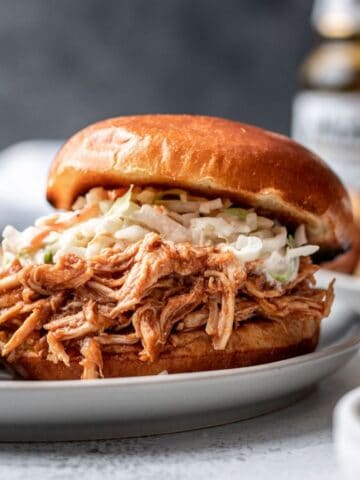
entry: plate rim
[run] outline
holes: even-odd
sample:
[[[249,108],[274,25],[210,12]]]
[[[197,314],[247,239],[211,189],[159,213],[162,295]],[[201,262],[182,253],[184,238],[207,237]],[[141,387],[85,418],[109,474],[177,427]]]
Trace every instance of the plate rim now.
[[[180,373],[130,377],[118,377],[101,379],[83,380],[49,380],[45,381],[33,380],[0,380],[0,392],[4,390],[51,390],[59,388],[69,390],[76,388],[89,389],[95,388],[100,386],[103,388],[110,388],[118,386],[143,386],[149,384],[168,384],[185,382],[209,380],[219,378],[226,378],[241,375],[245,376],[275,370],[279,370],[290,367],[294,365],[302,365],[324,359],[328,357],[335,357],[360,348],[360,318],[357,319],[358,324],[355,327],[355,331],[350,338],[342,342],[325,347],[321,350],[273,362],[229,369],[212,370],[199,372],[190,372]]]

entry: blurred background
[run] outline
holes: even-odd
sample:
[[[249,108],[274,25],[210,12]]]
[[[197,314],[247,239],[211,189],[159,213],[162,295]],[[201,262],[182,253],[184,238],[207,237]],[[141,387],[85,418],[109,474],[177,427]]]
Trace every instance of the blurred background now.
[[[151,112],[202,113],[239,119],[285,133],[289,132],[290,107],[293,94],[296,89],[296,69],[305,54],[312,46],[314,37],[310,24],[312,0],[77,0],[0,0],[0,148],[21,140],[35,138],[64,138],[88,123],[109,116]]]

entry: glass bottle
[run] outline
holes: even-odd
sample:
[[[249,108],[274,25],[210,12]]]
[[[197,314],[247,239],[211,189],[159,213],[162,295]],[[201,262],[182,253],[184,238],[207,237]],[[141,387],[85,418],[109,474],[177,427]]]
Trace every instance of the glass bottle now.
[[[354,192],[360,192],[360,0],[316,0],[313,8],[312,23],[323,41],[307,56],[300,69],[300,78],[301,90],[295,97],[293,105],[292,126],[292,137],[320,155],[338,174]]]

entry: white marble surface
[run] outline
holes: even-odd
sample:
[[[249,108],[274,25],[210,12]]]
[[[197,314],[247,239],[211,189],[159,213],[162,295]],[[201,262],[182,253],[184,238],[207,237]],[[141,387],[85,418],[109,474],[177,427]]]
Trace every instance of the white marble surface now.
[[[47,444],[0,444],[0,477],[9,480],[33,478],[44,479],[124,479],[206,479],[241,478],[261,480],[269,478],[298,480],[336,480],[340,478],[335,461],[331,436],[332,410],[338,399],[346,392],[360,384],[360,355],[357,355],[348,365],[318,386],[313,393],[297,404],[280,411],[262,417],[225,426],[191,432],[135,439]]]

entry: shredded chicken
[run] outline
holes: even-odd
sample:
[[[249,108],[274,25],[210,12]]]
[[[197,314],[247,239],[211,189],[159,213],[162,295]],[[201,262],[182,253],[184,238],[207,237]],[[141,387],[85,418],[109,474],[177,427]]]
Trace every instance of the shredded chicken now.
[[[25,341],[30,334],[37,328],[41,320],[45,320],[47,309],[45,306],[42,308],[36,307],[13,334],[9,340],[5,345],[2,350],[2,355],[6,356],[10,353]]]
[[[81,349],[81,353],[83,357],[81,364],[83,366],[83,370],[82,379],[94,379],[99,377],[103,377],[103,362],[101,349],[98,342],[93,338],[85,338],[82,345]]]
[[[69,366],[70,360],[68,355],[65,350],[63,343],[56,339],[56,338],[52,332],[49,332],[46,337],[48,345],[49,351],[47,358],[49,360],[56,364],[60,361],[64,363],[65,365]]]
[[[264,275],[258,272],[256,262],[242,264],[231,251],[215,246],[196,246],[189,243],[164,242],[158,234],[148,233],[144,239],[121,250],[109,249],[89,260],[82,259],[73,254],[64,255],[57,264],[46,264],[21,267],[15,262],[0,277],[0,313],[1,355],[11,362],[19,355],[37,355],[56,363],[70,364],[70,355],[75,352],[82,357],[83,378],[97,378],[102,376],[102,352],[139,344],[138,353],[142,361],[155,361],[174,332],[204,330],[212,340],[214,349],[225,349],[233,330],[245,321],[258,318],[269,318],[279,322],[285,318],[312,318],[319,321],[329,313],[333,298],[333,284],[326,290],[314,288],[314,274],[317,268],[306,257],[301,260],[297,278],[279,286],[269,284]]]

